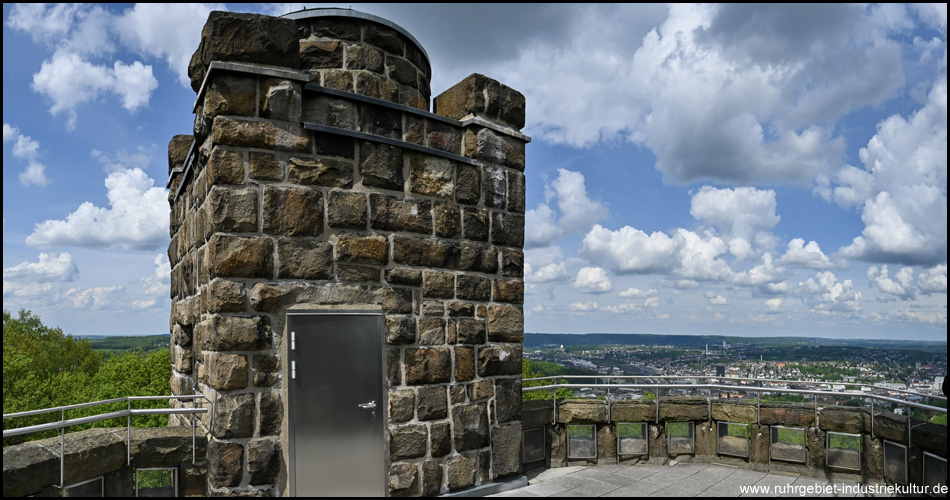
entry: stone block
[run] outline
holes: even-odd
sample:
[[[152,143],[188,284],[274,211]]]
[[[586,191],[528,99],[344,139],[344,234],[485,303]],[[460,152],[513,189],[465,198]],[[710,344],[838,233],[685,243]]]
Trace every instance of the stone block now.
[[[343,68],[343,61],[344,43],[338,40],[324,40],[302,39],[299,43],[299,56],[302,67],[309,68]]]
[[[861,408],[855,408],[839,406],[829,406],[819,410],[819,417],[818,422],[820,430],[849,433],[861,433],[870,432],[870,416],[868,410]]]
[[[862,435],[861,458],[862,469],[861,473],[862,479],[880,480],[884,480],[884,467],[883,444],[881,440],[875,439],[868,435]]]
[[[494,397],[494,387],[491,380],[478,380],[468,386],[469,392],[469,400],[476,401],[488,399]]]
[[[401,57],[387,55],[385,63],[386,75],[390,78],[401,84],[414,88],[418,88],[418,78],[415,66],[407,60]]]
[[[340,158],[355,159],[355,139],[351,139],[341,138],[339,135],[326,132],[311,131],[311,135],[313,140],[313,152],[318,155],[330,156]]]
[[[520,214],[524,214],[526,207],[526,192],[525,177],[523,173],[509,171],[507,174],[507,208],[509,212]]]
[[[771,435],[769,427],[755,424],[749,425],[749,461],[753,463],[762,464],[769,464],[770,460],[769,453],[771,439]]]
[[[521,248],[524,246],[524,232],[525,220],[524,216],[515,214],[508,214],[500,212],[493,212],[491,219],[491,242],[497,245]]]
[[[883,411],[881,412],[876,412],[874,416],[873,429],[874,436],[903,444],[907,444],[907,417],[903,415],[897,415],[890,412]]]
[[[367,227],[368,215],[367,217],[368,205],[366,195],[362,193],[332,190],[327,194],[327,222],[330,227],[338,228],[357,229],[365,230]]]
[[[433,219],[435,235],[441,238],[457,239],[461,237],[462,224],[461,223],[461,213],[458,207],[447,203],[436,203],[433,207]]]
[[[524,252],[520,249],[502,249],[501,256],[502,275],[508,277],[523,277],[524,261]]]
[[[414,266],[434,268],[440,268],[445,266],[447,254],[447,245],[441,241],[436,239],[429,239],[417,238],[399,235],[392,236],[393,246],[393,261],[399,264]]]
[[[446,312],[451,317],[472,317],[475,313],[475,305],[470,303],[458,301],[449,301],[446,305]]]
[[[222,145],[294,152],[307,152],[311,150],[312,144],[309,134],[299,122],[278,122],[256,121],[238,119],[225,116],[216,116],[213,121],[211,135],[212,140],[215,145]]]
[[[474,379],[475,373],[475,352],[473,347],[467,347],[459,346],[454,348],[455,354],[455,382],[464,382]]]
[[[615,463],[617,459],[617,437],[615,431],[615,427],[611,425],[597,425],[596,430],[598,464],[609,463]]]
[[[255,411],[255,395],[250,393],[234,394],[225,394],[218,391],[213,397],[213,402],[210,432],[213,437],[223,439],[247,438],[252,436],[254,431]]]
[[[385,271],[385,278],[387,282],[394,285],[417,286],[422,286],[422,271],[420,270],[400,268],[390,269]]]
[[[358,106],[360,131],[367,134],[399,140],[402,136],[402,119],[400,111],[370,104],[362,104]],[[361,142],[361,149],[367,145],[374,145],[377,151],[382,151],[385,156],[389,150],[394,154],[391,158],[398,158],[398,166],[401,180],[402,162],[402,149],[377,143]],[[402,190],[401,183],[398,189]]]
[[[405,122],[402,140],[413,144],[422,145],[425,139],[424,135],[426,122],[424,119],[406,114],[408,115],[404,115]],[[391,100],[397,100],[395,98]]]
[[[482,184],[484,195],[484,204],[486,208],[491,208],[504,209],[507,205],[507,185],[505,172],[502,168],[490,165],[485,165],[482,170]]]
[[[384,59],[382,52],[373,46],[361,44],[350,44],[346,46],[346,64],[345,69],[352,70],[366,70],[378,73],[383,73],[384,67],[383,65]]]
[[[493,429],[492,434],[493,467],[495,478],[501,478],[517,474],[521,472],[521,455],[522,427],[520,422],[512,422],[512,423],[501,425]]]
[[[387,335],[387,343],[391,345],[402,345],[411,344],[416,342],[416,327],[414,319],[409,316],[391,316],[387,315],[386,319]]]
[[[576,424],[607,423],[607,405],[601,401],[592,401],[571,400],[558,403],[558,422],[566,424]]]
[[[656,422],[656,405],[652,402],[614,401],[610,402],[610,416],[612,422]]]
[[[454,405],[466,402],[466,387],[463,385],[454,385],[450,387],[450,403]]]
[[[675,421],[706,421],[709,417],[709,408],[705,399],[701,397],[680,397],[676,398],[662,398],[660,401],[660,422]]]
[[[427,451],[428,438],[428,434],[426,426],[422,424],[409,424],[403,425],[393,426],[390,431],[390,459],[393,461],[420,457],[425,455]]]
[[[427,298],[453,298],[455,293],[455,277],[452,273],[437,271],[429,271],[427,270],[423,272],[423,296]]]
[[[186,161],[188,153],[194,140],[192,135],[181,134],[173,136],[168,146],[168,172],[170,176],[172,171],[179,168],[183,168]]]
[[[430,424],[429,434],[430,436],[430,446],[429,448],[431,457],[436,458],[443,457],[451,452],[452,441],[451,430],[449,422],[439,422]]]
[[[418,201],[410,199],[403,199],[393,196],[372,193],[369,197],[370,207],[370,225],[372,229],[388,231],[404,231],[425,234],[432,234],[431,202],[425,201]]]
[[[388,241],[384,238],[380,236],[371,236],[363,237],[352,234],[340,234],[337,240],[336,247],[336,258],[341,261],[359,263],[381,265],[386,265],[389,260],[388,252],[389,248]]]
[[[521,421],[522,405],[522,384],[520,378],[509,378],[507,379],[496,379],[494,389],[496,404],[496,410],[495,415],[497,422],[502,423],[518,420]]]
[[[553,423],[553,417],[554,413],[553,400],[531,400],[522,402],[521,413],[521,421],[524,429],[531,429],[548,425]]]
[[[446,465],[447,471],[447,480],[449,491],[455,491],[465,489],[474,486],[476,473],[477,460],[476,456],[457,455],[448,460]]]
[[[499,120],[509,125],[517,131],[524,127],[526,118],[525,107],[525,98],[523,94],[502,84],[500,87],[500,102]]]
[[[947,427],[944,425],[921,421],[916,419],[913,421],[912,438],[912,445],[915,447],[939,456],[945,456],[947,448]]]
[[[312,36],[319,38],[327,38],[354,41],[359,41],[361,37],[361,29],[359,24],[354,20],[335,18],[315,18],[310,26]],[[302,24],[298,22],[298,27]],[[308,35],[301,38],[306,38]]]
[[[524,282],[519,279],[497,279],[493,285],[493,289],[492,300],[496,302],[505,302],[517,304],[523,304],[524,298]]]
[[[414,496],[418,495],[419,483],[417,465],[409,463],[397,463],[390,465],[388,478],[389,490],[389,496]]]
[[[419,387],[417,398],[417,409],[418,419],[422,421],[427,420],[433,420],[446,418],[448,414],[447,411],[448,407],[447,402],[446,388],[439,386]]]
[[[315,123],[348,130],[357,130],[357,108],[352,102],[325,95],[308,96],[303,105],[302,119],[306,122]]]
[[[711,403],[711,419],[718,421],[737,423],[747,423],[751,424],[756,423],[756,406],[748,403],[724,403],[715,401]]]
[[[486,331],[484,319],[466,318],[450,320],[449,327],[453,329],[457,344],[470,344],[477,345],[486,343]]]
[[[245,183],[245,170],[243,154],[242,153],[229,150],[222,147],[216,146],[212,151],[207,165],[207,169],[208,182],[212,184],[229,184],[238,185]]]
[[[170,350],[172,361],[172,366],[175,371],[181,373],[191,373],[192,369],[194,352],[192,349],[180,346],[181,345],[172,345]]]
[[[489,434],[487,408],[485,403],[458,404],[452,408],[453,432],[456,452],[462,452],[482,448],[489,445]]]
[[[454,198],[455,166],[453,161],[447,159],[418,153],[408,153],[409,173],[409,191],[423,195],[450,199]],[[429,138],[431,139],[431,132]]]
[[[465,208],[462,215],[463,221],[463,238],[481,242],[487,242],[489,234],[489,218],[488,213],[476,208]]]
[[[209,284],[207,290],[201,297],[203,310],[211,313],[240,312],[245,310],[247,302],[247,296],[245,285],[241,282],[233,281],[221,278],[215,278]]]
[[[268,153],[253,151],[249,153],[248,171],[248,175],[251,179],[276,181],[282,179],[282,172],[281,163],[277,156]]]
[[[314,72],[312,69],[309,73],[311,76],[311,80],[314,81],[317,75],[314,73],[322,73],[322,84],[323,86],[347,92],[354,92],[354,76],[352,72],[344,70],[329,70],[321,72]]]
[[[440,318],[422,317],[418,319],[419,343],[423,345],[440,345],[445,344],[446,336],[446,321]]]
[[[461,153],[461,139],[462,135],[460,129],[439,121],[431,120],[427,120],[425,145],[431,148],[455,154]]]
[[[406,350],[405,356],[406,370],[406,383],[412,385],[446,383],[450,381],[452,372],[450,352],[448,348],[411,348]]]
[[[270,387],[276,383],[280,374],[280,358],[273,354],[255,354],[253,357],[253,382],[256,387]]]
[[[809,427],[814,425],[814,420],[815,414],[813,409],[810,405],[789,403],[762,403],[759,412],[759,422],[764,425],[779,425],[793,427]]]
[[[389,417],[391,422],[405,422],[414,419],[415,397],[415,393],[411,390],[404,389],[389,392]]]
[[[278,243],[277,252],[278,256],[277,277],[287,279],[323,280],[332,278],[333,268],[333,247],[330,243],[307,239],[280,239]]]
[[[205,363],[208,365],[208,378],[207,383],[212,387],[219,390],[236,390],[246,388],[249,380],[248,371],[248,364],[246,355],[212,352],[207,354]]]
[[[252,310],[264,312],[276,312],[280,307],[296,303],[298,288],[293,285],[284,283],[275,284],[271,283],[257,283],[252,288],[249,300]]]
[[[256,115],[257,107],[257,79],[252,75],[218,72],[212,76],[205,90],[203,112],[207,119],[219,115],[247,116],[252,117]]]
[[[485,277],[465,274],[459,274],[456,279],[456,289],[455,294],[457,298],[465,300],[484,301],[486,302],[491,300],[491,280]]]
[[[213,316],[196,325],[195,335],[203,349],[213,351],[255,350],[271,347],[270,329],[266,322],[263,318],[257,317]]]
[[[478,374],[483,377],[499,375],[517,375],[521,373],[522,355],[522,350],[520,344],[511,346],[490,346],[479,349],[478,354]]]
[[[515,342],[519,343],[523,341],[524,329],[524,315],[521,307],[501,304],[492,304],[489,309],[488,337],[490,341],[499,342]]]
[[[277,439],[271,438],[269,439],[253,439],[247,443],[247,465],[249,481],[249,485],[258,486],[276,484],[281,467],[281,446]]]
[[[284,236],[317,236],[323,233],[323,214],[324,210],[322,193],[317,189],[301,187],[283,186],[273,186],[269,185],[264,187],[263,204],[263,222],[262,229],[266,233]]]
[[[261,117],[292,122],[302,122],[302,94],[300,84],[291,80],[272,78],[266,78],[261,81]]]
[[[438,496],[441,490],[443,477],[443,467],[437,462],[429,460],[423,463],[422,468],[422,490],[421,492],[423,496]]]
[[[200,43],[189,63],[188,72],[193,90],[198,91],[211,61],[226,61],[263,64],[296,68],[300,65],[300,45],[295,21],[290,19],[245,13],[213,11],[209,16],[202,30]]]
[[[353,183],[353,169],[352,162],[346,159],[302,157],[292,157],[288,163],[288,181],[296,184],[343,188],[350,188]]]
[[[403,363],[401,357],[401,350],[397,348],[391,348],[386,350],[386,358],[387,380],[390,387],[399,386],[403,384]]]
[[[239,485],[243,477],[244,448],[241,444],[232,442],[224,442],[212,439],[208,446],[208,479],[210,488],[235,487]]]
[[[456,170],[455,191],[455,198],[457,203],[469,205],[475,205],[479,202],[481,193],[480,176],[479,172],[475,167],[464,165],[458,165]]]
[[[459,120],[471,115],[483,117],[489,119],[496,119],[500,108],[500,83],[481,74],[473,73],[435,98],[434,103],[434,112],[443,116]]]

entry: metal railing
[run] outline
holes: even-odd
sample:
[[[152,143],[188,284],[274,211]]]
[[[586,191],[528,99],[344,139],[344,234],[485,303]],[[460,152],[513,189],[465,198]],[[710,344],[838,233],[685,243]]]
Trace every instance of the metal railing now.
[[[713,390],[728,391],[755,392],[757,396],[756,405],[756,424],[760,422],[761,398],[763,393],[797,394],[817,396],[812,399],[815,417],[815,425],[818,426],[818,396],[869,399],[871,403],[871,435],[874,436],[874,405],[876,401],[900,405],[906,408],[908,443],[911,443],[912,431],[911,412],[908,408],[915,408],[947,414],[947,408],[939,407],[871,393],[859,392],[846,392],[805,389],[793,389],[744,385],[735,385],[704,383],[685,384],[679,383],[653,384],[596,384],[580,384],[560,383],[562,379],[689,379],[693,380],[706,379],[721,380],[725,377],[667,376],[660,375],[640,376],[602,376],[567,375],[563,376],[551,376],[523,379],[523,382],[549,380],[554,380],[554,384],[522,388],[522,393],[553,390],[553,423],[558,424],[557,388],[580,389],[606,389],[608,395],[611,389],[694,389],[707,391],[706,400],[709,416],[711,420],[711,394]],[[775,382],[811,384],[830,384],[827,382],[812,382],[750,378],[730,378],[726,380],[761,382]],[[905,390],[876,387],[881,390],[893,391],[945,401],[946,397]],[[831,384],[868,387],[868,384],[831,382]],[[656,398],[656,421],[659,422],[659,398]],[[610,417],[608,404],[608,422]]]
[[[197,395],[143,396],[134,396],[117,398],[106,400],[7,414],[2,415],[4,420],[21,417],[33,416],[59,412],[61,417],[59,421],[3,430],[3,438],[26,435],[51,430],[60,430],[60,488],[64,488],[65,442],[65,429],[72,426],[125,417],[127,421],[126,445],[127,457],[127,466],[131,461],[131,416],[152,415],[195,415],[209,412],[209,407],[198,407],[196,400],[203,400],[210,405],[210,401],[205,395]],[[66,419],[66,411],[101,405],[124,402],[128,405],[126,409],[71,419]],[[192,408],[168,408],[132,409],[132,402],[146,400],[192,400]],[[192,418],[192,463],[196,463],[196,418]]]

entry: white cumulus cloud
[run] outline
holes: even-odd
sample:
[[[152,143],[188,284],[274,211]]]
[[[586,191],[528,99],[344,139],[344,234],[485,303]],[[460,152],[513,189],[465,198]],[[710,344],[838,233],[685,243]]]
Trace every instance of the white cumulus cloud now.
[[[156,249],[167,245],[168,208],[165,189],[154,186],[154,180],[150,178],[139,168],[118,170],[109,174],[105,181],[109,207],[99,207],[89,202],[82,203],[77,210],[67,215],[65,220],[49,220],[37,224],[33,232],[25,239],[28,246],[47,247],[57,245],[71,245],[83,247],[135,249]]]
[[[78,277],[79,271],[68,252],[56,254],[39,253],[38,262],[26,262],[4,269],[3,273],[4,285],[8,281],[24,284],[69,282],[74,280]]]
[[[933,293],[947,293],[947,265],[938,265],[919,274],[917,280],[917,284],[921,292],[928,294]]]
[[[530,249],[550,245],[552,241],[567,234],[582,233],[588,231],[595,222],[609,217],[609,211],[604,204],[589,198],[583,174],[561,168],[556,179],[545,186],[547,202],[541,203],[534,209],[526,210],[525,246]],[[550,206],[549,202],[556,202],[560,216]]]
[[[819,244],[814,241],[810,241],[806,245],[803,238],[796,238],[789,241],[786,253],[777,261],[780,263],[800,267],[816,269],[828,269],[835,266],[822,251]]]
[[[875,265],[870,266],[866,273],[868,280],[882,292],[905,300],[914,298],[915,294],[913,269],[909,267],[904,267],[897,271],[892,278],[889,274],[888,264],[884,264],[879,268]]]
[[[50,182],[45,172],[46,167],[37,160],[39,153],[39,143],[31,138],[20,133],[18,128],[4,121],[3,126],[3,143],[12,143],[12,155],[16,158],[27,162],[27,168],[17,176],[21,184],[25,186],[33,185],[42,186],[46,186]]]
[[[840,312],[849,313],[859,311],[862,294],[854,291],[851,280],[838,281],[835,275],[829,271],[822,271],[803,282],[799,283],[798,289],[802,294],[802,301],[811,306],[813,312],[826,313]]]
[[[604,269],[597,267],[585,267],[580,269],[573,284],[574,289],[583,293],[599,294],[610,292],[612,288],[612,282]]]
[[[655,296],[658,293],[656,289],[651,289],[643,290],[636,288],[632,287],[620,292],[618,295],[623,298],[643,298]]]

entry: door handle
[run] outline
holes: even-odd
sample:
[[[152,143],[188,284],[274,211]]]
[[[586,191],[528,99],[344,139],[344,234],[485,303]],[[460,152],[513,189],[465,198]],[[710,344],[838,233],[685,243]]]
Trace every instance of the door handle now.
[[[373,401],[366,403],[358,404],[359,407],[363,409],[375,409],[376,405],[375,401]]]

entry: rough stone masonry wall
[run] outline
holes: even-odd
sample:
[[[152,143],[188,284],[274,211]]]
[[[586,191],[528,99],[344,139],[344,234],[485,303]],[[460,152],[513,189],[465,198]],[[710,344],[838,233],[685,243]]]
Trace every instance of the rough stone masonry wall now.
[[[194,136],[176,136],[169,145],[172,285],[172,392],[178,394],[204,393],[215,406],[200,422],[208,429],[208,491],[221,494],[286,494],[288,474],[285,366],[284,312],[292,305],[377,304],[385,314],[389,401],[390,495],[434,495],[482,484],[520,472],[521,362],[523,331],[524,146],[528,138],[517,132],[524,124],[524,96],[482,75],[472,75],[436,99],[439,116],[358,97],[365,96],[427,110],[429,64],[417,47],[394,29],[362,19],[287,19],[215,11],[209,18],[190,70],[197,96]],[[347,92],[342,94],[306,88],[309,82]],[[340,130],[368,134],[352,138]]]

